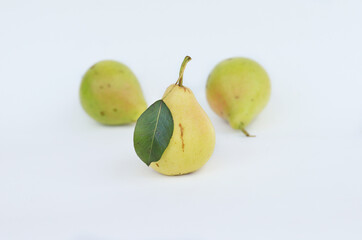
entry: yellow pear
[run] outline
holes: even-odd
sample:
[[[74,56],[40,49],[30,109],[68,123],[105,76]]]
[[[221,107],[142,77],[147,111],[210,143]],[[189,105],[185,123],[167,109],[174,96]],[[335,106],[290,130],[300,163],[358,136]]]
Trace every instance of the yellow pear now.
[[[166,175],[180,175],[190,173],[195,171],[202,167],[209,159],[213,152],[215,144],[215,133],[213,125],[207,115],[197,101],[191,90],[183,85],[183,73],[187,62],[191,60],[191,57],[186,57],[181,67],[180,76],[176,84],[173,84],[167,88],[162,99],[171,112],[174,123],[174,127],[172,136],[168,145],[161,157],[157,162],[153,162],[149,165],[157,171]]]
[[[89,116],[102,124],[111,125],[118,125],[131,123],[136,121],[140,115],[147,107],[140,85],[136,77],[130,69],[125,65],[116,61],[108,60],[105,61],[101,61],[93,65],[85,74],[82,80],[79,94],[82,106]]]
[[[271,86],[269,77],[264,69],[256,62],[250,59],[238,57],[239,58],[232,58],[222,61],[213,69],[208,78],[206,86],[206,93],[208,102],[215,113],[228,121],[232,128],[242,130],[246,136],[252,136],[244,129],[262,110],[266,105],[270,97]]]

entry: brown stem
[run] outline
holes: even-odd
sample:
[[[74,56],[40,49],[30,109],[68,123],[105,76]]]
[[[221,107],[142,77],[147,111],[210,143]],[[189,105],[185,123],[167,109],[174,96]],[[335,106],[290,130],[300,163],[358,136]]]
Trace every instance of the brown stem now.
[[[188,62],[192,59],[190,58],[192,57],[186,56],[183,61],[180,69],[179,76],[179,77],[176,83],[177,84],[181,87],[183,86],[183,77],[184,71]]]
[[[244,125],[245,124],[241,123],[239,128],[240,128],[241,131],[248,137],[257,137],[254,135],[250,135],[246,130],[244,127]]]

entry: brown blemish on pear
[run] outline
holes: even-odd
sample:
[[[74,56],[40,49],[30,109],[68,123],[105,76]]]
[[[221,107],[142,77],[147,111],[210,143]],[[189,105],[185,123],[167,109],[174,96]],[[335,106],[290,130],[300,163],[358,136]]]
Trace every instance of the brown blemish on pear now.
[[[182,149],[184,153],[184,148],[185,146],[183,136],[184,132],[184,128],[183,128],[181,123],[179,123],[180,131],[181,131],[180,135],[182,143]]]

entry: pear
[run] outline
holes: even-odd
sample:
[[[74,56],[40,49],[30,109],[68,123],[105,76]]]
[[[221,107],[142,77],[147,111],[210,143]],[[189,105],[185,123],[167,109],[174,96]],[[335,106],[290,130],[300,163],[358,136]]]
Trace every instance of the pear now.
[[[192,59],[187,56],[182,64],[178,81],[167,88],[163,96],[163,100],[171,112],[174,123],[174,127],[172,136],[168,145],[161,157],[157,162],[153,162],[149,165],[155,170],[166,175],[180,175],[194,172],[200,168],[208,161],[212,154],[215,146],[215,133],[213,125],[207,115],[197,101],[192,91],[183,85],[183,73],[187,62]]]
[[[104,61],[101,61],[93,65],[85,74],[82,80],[80,88],[80,97],[81,103],[85,111],[94,119],[102,124],[111,125],[118,125],[131,123],[136,121],[140,115],[147,107],[140,85],[136,77],[130,69],[125,65],[116,61],[108,60]]]
[[[262,110],[266,105],[270,97],[271,86],[269,77],[263,67],[256,62],[247,58],[238,57],[225,60],[216,65],[210,74],[207,81],[206,88],[206,92],[208,103],[216,114],[228,121],[232,128],[241,130],[247,136],[252,136],[244,129]]]

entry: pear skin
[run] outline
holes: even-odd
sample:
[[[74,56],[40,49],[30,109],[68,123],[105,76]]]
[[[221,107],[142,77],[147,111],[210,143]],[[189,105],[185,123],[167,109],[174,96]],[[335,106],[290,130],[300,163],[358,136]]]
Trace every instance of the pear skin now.
[[[250,136],[244,128],[264,109],[270,97],[271,87],[270,80],[266,72],[261,65],[250,59],[238,57],[239,58],[232,58],[222,61],[213,69],[208,78],[206,86],[206,95],[209,104],[215,113],[228,121],[232,128],[241,130],[248,136]]]
[[[119,125],[131,123],[136,121],[140,115],[147,107],[140,85],[136,77],[130,69],[125,65],[115,61],[108,60],[95,63],[85,74],[82,80],[80,88],[80,97],[81,103],[84,109],[92,118],[101,123],[107,125]]]
[[[174,125],[173,134],[167,147],[159,161],[150,163],[150,166],[155,170],[166,175],[180,175],[190,173],[195,171],[202,167],[209,159],[214,151],[215,143],[215,133],[213,125],[207,115],[197,101],[194,95],[190,89],[182,85],[182,80],[183,68],[179,78],[178,85],[173,84],[167,88],[162,99],[172,114]],[[184,64],[185,65],[192,58],[189,58]]]

